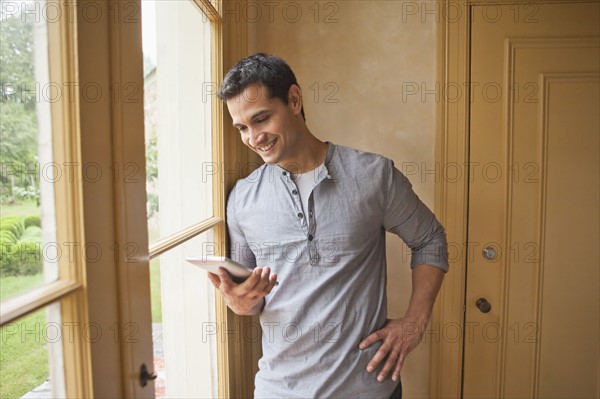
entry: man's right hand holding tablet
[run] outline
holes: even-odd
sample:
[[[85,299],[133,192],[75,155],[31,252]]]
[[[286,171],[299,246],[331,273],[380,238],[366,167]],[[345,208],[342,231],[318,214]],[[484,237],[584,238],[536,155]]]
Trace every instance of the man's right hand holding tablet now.
[[[230,274],[222,266],[217,274],[208,272],[208,276],[211,282],[224,296],[226,302],[230,309],[239,315],[257,315],[261,310],[264,303],[264,297],[271,292],[273,288],[277,283],[277,276],[274,272],[272,275],[269,267],[256,267],[248,278],[243,282],[239,284],[233,281]]]

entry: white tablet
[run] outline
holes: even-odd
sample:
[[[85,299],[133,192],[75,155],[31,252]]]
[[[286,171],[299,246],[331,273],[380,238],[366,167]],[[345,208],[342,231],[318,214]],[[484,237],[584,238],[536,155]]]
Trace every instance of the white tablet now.
[[[225,268],[231,275],[237,279],[244,280],[251,275],[253,269],[247,267],[226,257],[214,256],[206,256],[202,257],[189,257],[185,260],[208,271],[217,274],[220,267]]]

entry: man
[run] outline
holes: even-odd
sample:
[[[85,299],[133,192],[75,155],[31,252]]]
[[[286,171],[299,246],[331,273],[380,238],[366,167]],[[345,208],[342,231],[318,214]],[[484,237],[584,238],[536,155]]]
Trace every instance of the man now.
[[[265,163],[247,178],[237,182],[228,199],[227,216],[232,258],[255,269],[244,283],[236,284],[224,269],[208,277],[222,293],[229,307],[239,315],[260,315],[263,353],[255,381],[255,397],[311,397],[378,398],[401,397],[400,371],[408,353],[418,345],[429,320],[435,299],[448,265],[445,233],[436,218],[414,193],[408,180],[385,157],[320,141],[310,131],[305,122],[301,91],[291,68],[279,57],[256,54],[240,61],[226,75],[218,94],[227,104],[234,125],[240,132],[243,143],[261,156]],[[398,320],[387,320],[385,237],[386,230],[400,236],[412,250],[412,293],[407,314]]]

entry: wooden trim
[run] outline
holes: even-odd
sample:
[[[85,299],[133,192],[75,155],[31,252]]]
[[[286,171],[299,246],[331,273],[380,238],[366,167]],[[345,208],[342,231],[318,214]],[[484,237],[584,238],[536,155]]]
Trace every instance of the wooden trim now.
[[[224,25],[220,15],[218,19],[211,24],[211,77],[215,87],[223,80],[223,47]],[[211,98],[213,131],[212,141],[213,145],[213,161],[222,166],[226,159],[223,114],[223,107],[221,102],[214,94]],[[217,339],[217,372],[218,396],[222,398],[229,398],[231,394],[230,386],[232,381],[229,347],[228,343]],[[218,174],[213,176],[213,214],[221,220],[225,220],[225,174],[221,178]],[[215,289],[215,314],[217,325],[228,325],[227,307],[222,296]],[[215,241],[222,243],[226,240],[226,223],[215,225],[214,234]],[[222,246],[219,246],[218,255],[224,255]],[[220,11],[222,1],[218,1],[218,7]]]
[[[149,258],[151,259],[158,256],[171,249],[196,236],[217,226],[222,222],[222,218],[214,216],[179,232],[159,240],[149,246]],[[217,200],[213,193],[213,203]],[[223,241],[217,241],[220,242],[224,242],[224,238]]]
[[[65,367],[65,384],[66,396],[70,398],[93,398],[93,380],[91,364],[91,353],[90,346],[83,334],[73,334],[72,339],[63,341],[63,356]],[[72,295],[70,295],[61,301],[61,319],[64,326],[76,326],[80,327],[89,325],[88,318],[87,306],[81,306],[88,303],[87,290],[84,286]]]
[[[462,180],[449,182],[442,179],[436,183],[436,202],[435,211],[446,229],[449,243],[459,250],[459,256],[450,256],[450,270],[446,277],[438,298],[432,319],[432,328],[434,332],[432,343],[430,386],[430,397],[435,398],[462,397],[463,342],[449,342],[443,335],[444,327],[452,323],[464,330],[464,310],[466,279],[468,184],[470,98],[470,40],[473,6],[489,5],[532,4],[532,0],[439,0],[439,10],[443,11],[439,21],[437,36],[437,51],[438,57],[437,79],[443,89],[452,85],[462,88],[462,96],[458,99],[449,99],[442,97],[437,109],[436,162],[442,165],[452,164],[464,166]],[[557,3],[589,2],[589,0],[533,0],[534,4]],[[457,18],[449,16],[448,10],[458,11],[461,15]]]
[[[254,376],[257,370],[257,355],[261,350],[261,343],[242,340],[237,341],[229,340],[224,343],[219,340],[218,345],[219,383],[219,397],[228,398],[249,398],[253,396],[254,390]],[[256,166],[261,165],[251,155],[239,138],[239,133],[232,125],[232,121],[228,112],[224,110],[225,104],[219,101],[223,126],[224,164],[227,170],[234,170],[238,173],[225,173],[221,180],[225,182],[225,192],[229,192],[237,180],[242,177],[245,172],[250,173],[249,163]],[[223,20],[223,73],[227,72],[240,59],[248,55],[247,21],[243,18],[237,21],[233,18]],[[258,321],[257,317],[238,316],[228,309],[221,295],[217,294],[216,300],[217,310],[217,322],[225,329],[243,329],[252,322],[255,326]],[[216,227],[216,232],[220,237],[226,235],[226,223]],[[243,9],[247,0],[240,0],[235,2]],[[221,9],[225,5],[221,2]]]
[[[83,87],[89,84],[98,88],[99,95],[94,98],[82,96],[80,100],[81,147],[82,164],[96,164],[103,174],[97,180],[83,179],[85,243],[92,243],[103,250],[97,260],[87,260],[87,309],[90,319],[102,332],[96,341],[90,342],[93,393],[89,396],[102,397],[154,397],[154,385],[152,381],[143,389],[138,381],[142,363],[146,363],[152,371],[153,362],[146,209],[143,101],[143,77],[140,2],[100,2],[93,0],[77,0],[77,40],[79,84]]]
[[[209,19],[212,23],[221,23],[221,17],[220,12],[216,9],[219,8],[220,10],[220,5],[216,8],[210,0],[192,0],[201,10]]]
[[[466,5],[470,6],[481,5],[502,5],[525,4],[530,4],[534,3],[539,4],[561,4],[584,3],[589,3],[598,0],[466,0],[468,1],[463,0]]]
[[[52,103],[53,158],[59,163],[70,164],[78,166],[82,165],[80,146],[79,95],[77,90],[63,90],[64,101]],[[82,167],[76,167],[69,170],[71,177],[55,184],[55,203],[60,205],[55,206],[57,226],[57,238],[59,243],[75,242],[81,244],[84,240],[82,190]],[[77,61],[76,19],[72,23],[66,18],[61,18],[59,23],[48,23],[49,48],[50,80],[56,82],[78,82]],[[83,254],[78,254],[73,260],[61,259],[60,266],[60,278],[69,279],[81,283],[85,276],[85,263]],[[54,1],[65,16],[69,11],[71,6],[67,0]],[[54,52],[52,47],[57,48]]]
[[[62,256],[59,260],[59,275],[58,280],[51,282],[4,302],[0,311],[0,326],[36,310],[54,303],[60,303],[60,321],[63,326],[84,326],[88,324],[87,307],[86,267],[85,257],[81,248],[84,241],[84,223],[83,216],[79,110],[79,90],[61,90],[62,100],[51,104],[53,161],[60,165],[69,166],[69,179],[62,179],[54,183],[57,246],[62,247],[67,244],[76,248],[74,256]],[[50,81],[64,88],[75,82],[79,82],[77,64],[77,18],[65,18],[47,24],[48,34],[48,60]],[[73,334],[70,338],[61,340],[65,378],[65,390],[58,389],[69,397],[93,397],[90,346],[81,334]],[[48,5],[60,10],[62,15],[76,16],[72,12],[73,4],[65,0],[48,0]],[[62,381],[62,375],[56,382]]]
[[[78,243],[80,249],[73,259],[61,258],[60,271],[60,278],[70,278],[74,288],[60,297],[60,321],[63,326],[89,326],[85,251],[81,244],[85,242],[82,182],[82,167],[72,169],[73,179],[69,183],[55,186],[56,211],[57,229],[57,238],[59,243]],[[64,101],[52,104],[54,151],[54,156],[68,161],[75,165],[83,165],[81,154],[80,106],[80,91],[63,91]],[[49,47],[51,81],[57,80],[63,82],[79,82],[77,40],[77,19],[61,18],[59,23],[48,24],[48,41],[61,50],[55,52]],[[62,340],[62,351],[64,366],[64,392],[67,397],[93,397],[91,354],[90,344],[82,334],[73,334],[72,339]],[[72,4],[65,0],[54,1],[65,15],[71,11]]]
[[[432,336],[430,387],[430,397],[436,398],[462,397],[462,386],[463,343],[446,340],[443,334],[445,326],[454,325],[462,327],[464,323],[464,295],[466,272],[467,212],[468,192],[468,177],[465,169],[461,179],[453,180],[439,179],[435,188],[435,212],[446,229],[450,253],[450,270],[447,274],[436,304],[431,322]],[[450,101],[443,97],[437,108],[436,164],[445,165],[453,163],[457,165],[467,165],[468,159],[469,89],[469,70],[470,44],[469,39],[471,5],[465,0],[442,0],[439,4],[441,10],[461,10],[461,17],[453,21],[448,17],[440,18],[437,35],[437,49],[438,57],[437,80],[443,89],[454,84],[463,89],[461,98]],[[457,254],[453,249],[463,249]]]
[[[56,281],[42,285],[15,297],[2,302],[2,306],[0,312],[0,325],[6,324],[54,302],[58,301],[62,298],[76,291],[81,285],[77,282],[66,280],[58,280]]]
[[[119,98],[110,102],[111,122],[111,145],[113,164],[119,168],[134,164],[133,173],[113,180],[113,223],[116,252],[114,259],[117,274],[118,288],[118,310],[119,314],[117,327],[122,369],[121,377],[124,397],[149,398],[154,397],[154,384],[152,380],[145,387],[141,386],[139,376],[142,364],[146,364],[149,370],[153,370],[152,327],[150,282],[146,206],[146,189],[143,93],[143,68],[141,23],[130,23],[125,19],[109,24],[110,62],[110,71],[111,87],[133,87],[138,88],[129,99]],[[136,21],[141,21],[141,4],[138,0],[134,17]],[[128,339],[127,326],[133,326],[136,333],[135,340]],[[120,7],[122,3],[115,3],[111,7]],[[129,9],[128,4],[123,3],[124,10]]]

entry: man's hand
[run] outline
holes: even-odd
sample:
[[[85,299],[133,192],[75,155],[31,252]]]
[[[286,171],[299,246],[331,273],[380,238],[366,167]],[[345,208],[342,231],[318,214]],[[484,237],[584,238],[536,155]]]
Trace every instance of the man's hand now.
[[[378,351],[368,364],[367,369],[369,373],[376,369],[385,358],[385,362],[377,378],[379,382],[384,381],[393,368],[392,380],[398,381],[402,366],[407,356],[420,342],[430,318],[434,302],[443,280],[444,273],[441,269],[425,264],[420,264],[412,269],[412,292],[406,316],[395,320],[388,320],[382,329],[374,332],[364,339],[359,345],[359,349],[364,349],[378,341],[383,341]]]
[[[219,268],[218,274],[208,273],[208,276],[212,284],[224,295],[226,303],[232,311],[239,315],[254,315],[260,312],[262,308],[264,297],[271,292],[276,283],[277,277],[276,273],[270,274],[270,267],[256,267],[251,274],[243,283],[239,284],[234,282],[228,272],[223,268]]]
[[[388,320],[382,329],[374,332],[365,338],[359,345],[359,349],[364,349],[379,341],[384,341],[379,349],[367,366],[367,371],[370,373],[377,369],[381,362],[385,360],[384,366],[380,371],[377,377],[378,382],[383,382],[387,377],[390,371],[393,370],[392,381],[398,381],[403,363],[407,356],[421,341],[425,328],[425,324],[420,324],[416,321],[404,317],[399,319]]]

